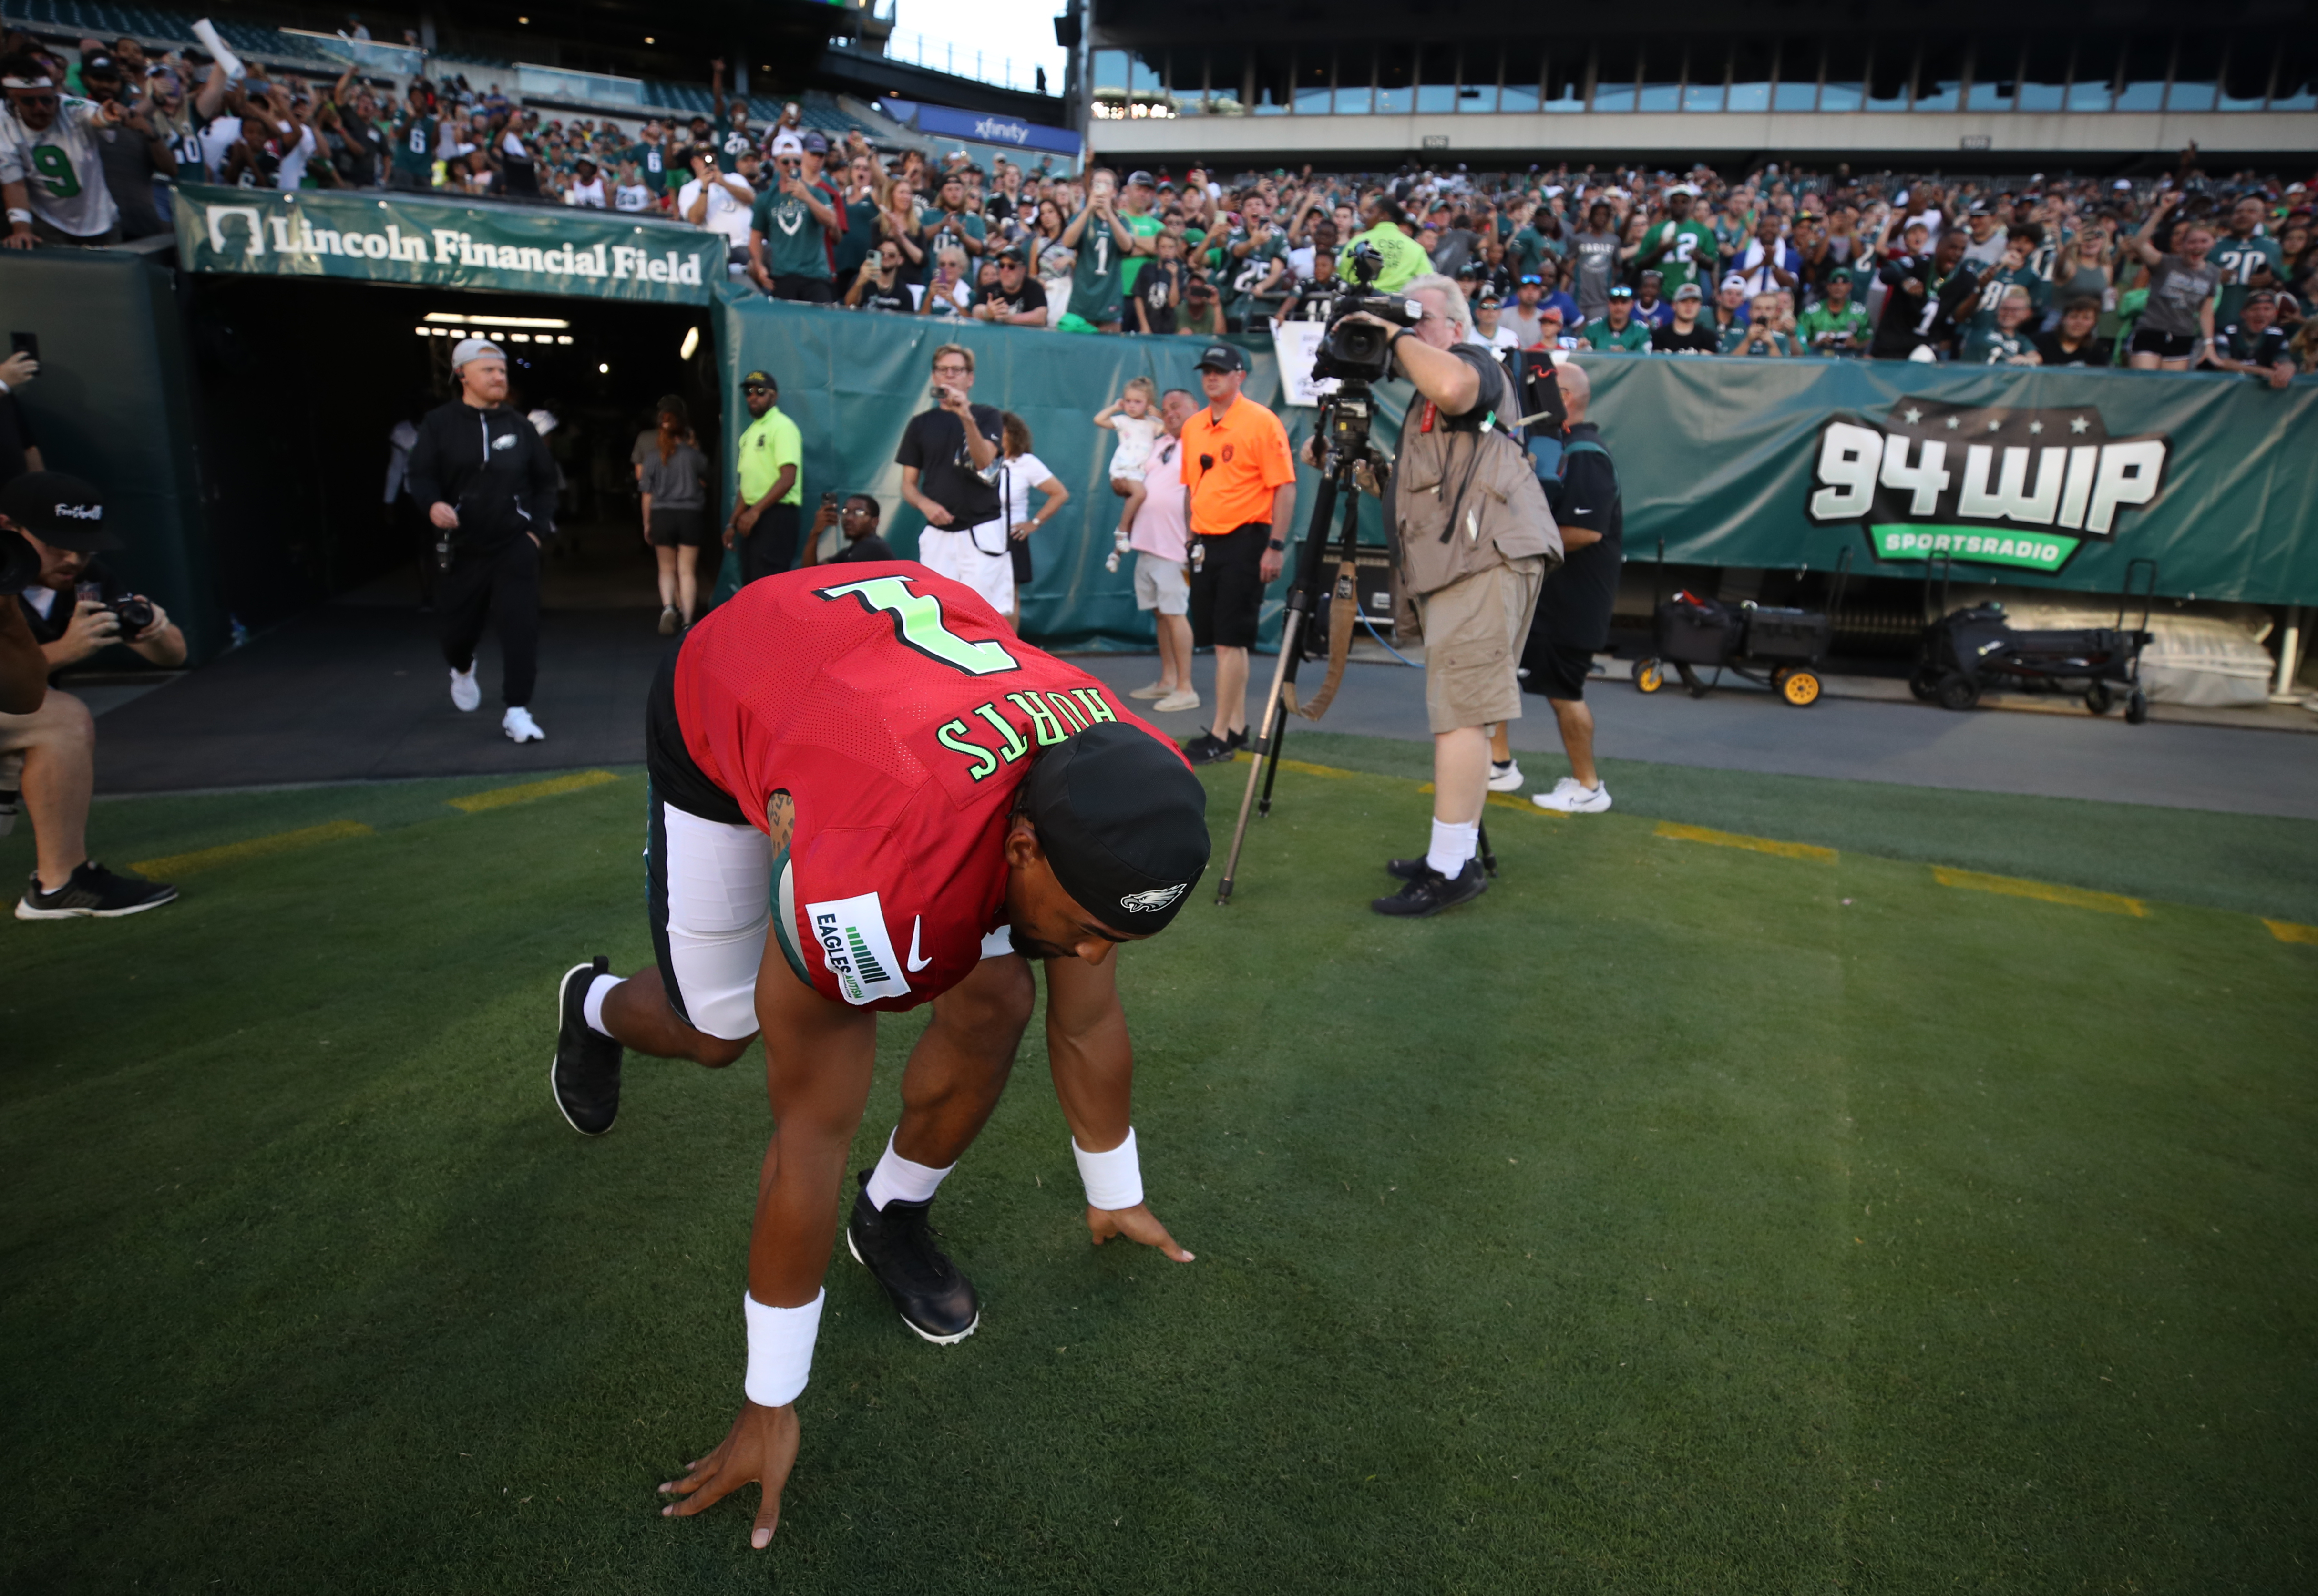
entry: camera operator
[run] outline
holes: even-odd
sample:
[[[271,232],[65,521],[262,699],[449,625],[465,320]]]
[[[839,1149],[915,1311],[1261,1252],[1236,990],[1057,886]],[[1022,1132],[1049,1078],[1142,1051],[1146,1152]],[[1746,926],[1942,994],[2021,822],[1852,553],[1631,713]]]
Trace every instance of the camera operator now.
[[[30,811],[36,846],[36,872],[14,911],[20,920],[118,918],[166,903],[177,896],[175,887],[116,874],[86,857],[85,830],[94,778],[94,723],[84,703],[67,691],[40,689],[44,677],[121,641],[154,664],[175,668],[187,657],[184,636],[158,604],[113,588],[90,563],[92,554],[120,546],[104,525],[103,498],[91,485],[62,473],[35,471],[0,487],[0,538],[21,537],[39,563],[20,592],[0,599],[14,614],[0,633],[0,658],[6,658],[5,691],[0,695],[0,833],[12,828],[19,803]],[[22,549],[0,551],[0,566],[16,564],[19,578],[30,571]],[[39,659],[28,659],[23,632]]]
[[[894,560],[898,558],[879,533],[881,509],[877,499],[867,494],[858,493],[845,497],[841,516],[836,493],[825,493],[808,537],[802,565]],[[824,561],[818,555],[822,537],[832,524],[840,527],[845,542]]]
[[[1426,650],[1426,708],[1434,743],[1434,801],[1430,847],[1423,856],[1389,862],[1388,869],[1406,883],[1400,892],[1372,901],[1374,910],[1393,917],[1425,917],[1480,896],[1487,883],[1477,856],[1478,828],[1490,772],[1489,726],[1522,716],[1516,664],[1546,572],[1561,560],[1561,541],[1526,453],[1495,422],[1517,411],[1517,395],[1490,350],[1469,342],[1470,317],[1463,294],[1450,278],[1428,273],[1399,291],[1424,309],[1415,328],[1398,328],[1363,310],[1344,318],[1388,328],[1395,365],[1418,391],[1406,417],[1387,492],[1387,522],[1396,541],[1401,579],[1415,605]]]
[[[544,739],[527,707],[536,679],[542,534],[551,531],[560,478],[540,434],[523,414],[507,408],[507,358],[496,344],[469,337],[455,345],[452,363],[461,395],[423,417],[406,479],[414,502],[423,506],[436,532],[443,650],[451,670],[450,694],[456,709],[471,713],[481,703],[473,659],[487,617],[498,630],[503,660],[504,731],[517,743]]]
[[[894,460],[903,469],[903,498],[923,515],[928,524],[921,534],[918,559],[931,570],[971,587],[1003,615],[1014,610],[1015,594],[1004,502],[998,483],[1003,433],[1002,410],[969,401],[975,378],[974,354],[961,345],[945,343],[934,351],[931,368],[936,408],[914,417],[906,427]]]

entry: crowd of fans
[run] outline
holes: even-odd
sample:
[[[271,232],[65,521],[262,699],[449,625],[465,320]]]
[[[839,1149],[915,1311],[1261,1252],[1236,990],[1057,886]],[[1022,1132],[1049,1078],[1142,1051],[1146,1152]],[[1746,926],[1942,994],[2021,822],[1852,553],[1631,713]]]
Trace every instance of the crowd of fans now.
[[[881,152],[856,128],[835,146],[790,103],[761,127],[712,63],[714,116],[642,122],[553,118],[459,78],[412,80],[400,95],[347,74],[332,83],[273,79],[229,57],[147,56],[134,40],[85,40],[76,59],[17,33],[4,42],[12,116],[0,129],[0,179],[8,182],[13,244],[97,242],[164,230],[167,181],[189,177],[246,186],[433,190],[665,215],[724,234],[733,274],[776,296],[874,311],[1128,335],[1212,337],[1311,314],[1363,240],[1387,261],[1381,288],[1436,270],[1469,290],[1478,337],[1499,346],[1769,358],[1810,355],[2244,372],[2274,382],[2318,369],[2318,324],[2305,315],[2318,270],[2309,187],[2246,172],[2209,179],[2187,150],[2176,173],[2154,182],[2075,177],[2015,182],[1763,170],[1750,176],[1559,167],[1523,174],[1245,175],[1226,184],[1205,170],[1076,174],[914,148]],[[103,171],[102,188],[67,174],[64,195],[27,158],[35,136]]]

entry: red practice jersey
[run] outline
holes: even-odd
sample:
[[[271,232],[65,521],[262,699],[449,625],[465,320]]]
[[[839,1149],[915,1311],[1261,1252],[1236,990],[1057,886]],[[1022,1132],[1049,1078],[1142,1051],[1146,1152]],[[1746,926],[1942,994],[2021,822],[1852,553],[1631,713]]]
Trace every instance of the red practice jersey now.
[[[775,928],[793,969],[826,998],[894,1010],[917,1007],[958,983],[980,960],[983,939],[1002,923],[1007,867],[1002,847],[1016,792],[1038,750],[1102,721],[1134,724],[1172,749],[1172,741],[1138,720],[1095,677],[1021,641],[979,595],[913,562],[891,560],[795,571],[752,582],[692,628],[678,655],[673,690],[685,746],[700,770],[735,799],[751,823],[768,831],[768,801],[785,791],[795,806],[789,850],[776,865]]]

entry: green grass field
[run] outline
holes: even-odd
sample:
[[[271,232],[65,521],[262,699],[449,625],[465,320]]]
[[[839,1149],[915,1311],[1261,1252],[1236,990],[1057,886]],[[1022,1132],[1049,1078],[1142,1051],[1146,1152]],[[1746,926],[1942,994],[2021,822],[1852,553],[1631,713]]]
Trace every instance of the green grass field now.
[[[1075,1173],[1034,1028],[1009,1096],[935,1210],[986,1303],[981,1332],[954,1349],[921,1344],[849,1260],[834,1263],[800,1460],[773,1550],[747,1550],[748,1509],[661,1520],[653,1487],[720,1438],[739,1396],[743,1243],[768,1120],[755,1057],[723,1073],[632,1058],[621,1124],[599,1143],[571,1134],[544,1092],[555,977],[588,953],[644,963],[639,776],[468,813],[445,802],[495,784],[441,782],[101,804],[98,855],[124,865],[340,822],[340,834],[186,870],[181,904],[123,923],[1,924],[0,1198],[0,1590],[72,1592],[2278,1592],[2310,1588],[2318,1551],[2318,952],[2263,923],[2318,924],[2318,824],[1613,765],[1619,810],[1576,820],[1490,809],[1504,878],[1478,906],[1415,925],[1370,915],[1382,857],[1423,841],[1423,749],[1313,734],[1291,751],[1342,774],[1286,773],[1228,912],[1199,904],[1122,966],[1140,1063],[1137,1119],[1153,1204],[1199,1261],[1085,1245]],[[858,1163],[882,1147],[916,1017],[888,1023]],[[2059,884],[2043,899],[1942,883],[1936,865]],[[1666,823],[1818,846],[1801,856],[1659,833]],[[1208,776],[1221,834],[1245,766]],[[22,830],[0,847],[12,882],[30,867]]]

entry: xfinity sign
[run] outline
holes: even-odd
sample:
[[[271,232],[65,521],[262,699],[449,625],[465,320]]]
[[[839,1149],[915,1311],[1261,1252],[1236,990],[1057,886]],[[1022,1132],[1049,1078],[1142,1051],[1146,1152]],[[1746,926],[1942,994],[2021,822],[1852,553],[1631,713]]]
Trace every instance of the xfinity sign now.
[[[1820,432],[1806,510],[1814,524],[1862,523],[1878,560],[1909,560],[1948,555],[1959,560],[2052,572],[2061,569],[2087,540],[2111,540],[2124,514],[2155,502],[2162,488],[2170,440],[2163,436],[2111,438],[2093,407],[2028,408],[1961,407],[1915,398],[1897,401],[1881,426],[1832,419]]]

